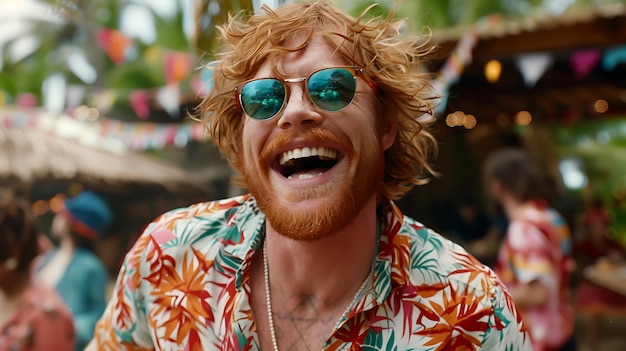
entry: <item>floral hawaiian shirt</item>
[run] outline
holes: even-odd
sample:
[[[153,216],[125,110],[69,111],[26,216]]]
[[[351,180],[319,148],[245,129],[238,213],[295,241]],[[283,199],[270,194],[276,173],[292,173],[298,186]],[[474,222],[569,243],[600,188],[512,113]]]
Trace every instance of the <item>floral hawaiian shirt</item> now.
[[[574,325],[573,311],[570,302],[570,275],[573,269],[573,260],[571,256],[571,244],[569,230],[565,221],[558,213],[539,202],[530,202],[525,205],[516,218],[511,221],[505,238],[500,249],[496,271],[506,285],[512,287],[538,280],[550,289],[549,302],[543,307],[525,309],[521,311],[528,326],[533,345],[533,350],[540,351],[557,349],[564,344],[572,334]]]
[[[253,197],[248,195],[216,202],[202,203],[168,212],[149,225],[128,254],[119,274],[112,299],[96,329],[97,350],[260,350],[259,339],[250,304],[249,270],[253,255],[260,250],[264,236],[265,218]],[[324,345],[324,350],[531,350],[530,341],[520,315],[505,289],[493,272],[478,262],[461,248],[402,214],[392,202],[388,202],[385,213],[386,223],[381,230],[372,285],[363,291],[354,307],[341,321]]]

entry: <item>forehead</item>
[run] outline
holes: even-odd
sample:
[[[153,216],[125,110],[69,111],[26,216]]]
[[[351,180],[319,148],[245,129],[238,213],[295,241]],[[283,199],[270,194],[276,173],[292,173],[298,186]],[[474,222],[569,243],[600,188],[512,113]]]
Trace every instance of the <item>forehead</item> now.
[[[324,39],[318,36],[313,36],[307,46],[303,49],[299,51],[289,53],[282,57],[272,68],[272,62],[266,61],[255,74],[255,78],[271,76],[273,70],[286,77],[304,77],[316,70],[327,67],[347,65],[348,63],[343,60],[339,52]]]

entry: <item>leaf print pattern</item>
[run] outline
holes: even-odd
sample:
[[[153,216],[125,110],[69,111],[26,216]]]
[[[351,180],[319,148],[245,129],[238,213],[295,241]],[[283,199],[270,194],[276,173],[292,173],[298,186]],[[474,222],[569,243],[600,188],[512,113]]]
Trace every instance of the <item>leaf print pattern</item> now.
[[[217,202],[197,204],[165,213],[149,225],[128,254],[119,273],[112,298],[96,329],[96,340],[99,350],[260,350],[259,338],[250,304],[249,274],[252,257],[260,249],[264,234],[265,218],[252,197],[247,195]],[[520,314],[495,274],[459,247],[403,214],[390,200],[385,206],[371,285],[367,287],[345,320],[329,337],[324,346],[324,351],[393,350],[530,350],[530,341]]]

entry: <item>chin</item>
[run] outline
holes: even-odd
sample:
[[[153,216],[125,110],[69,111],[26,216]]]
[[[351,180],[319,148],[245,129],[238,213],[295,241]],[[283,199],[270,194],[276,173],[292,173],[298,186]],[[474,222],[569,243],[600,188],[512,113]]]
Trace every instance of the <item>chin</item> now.
[[[383,156],[379,148],[370,146],[367,152],[357,153],[350,143],[325,130],[316,128],[295,136],[287,134],[272,141],[260,153],[257,164],[250,162],[251,167],[246,169],[245,176],[250,192],[256,199],[259,207],[266,216],[269,225],[281,235],[298,240],[316,240],[330,236],[347,226],[361,212],[365,205],[380,188],[383,180],[384,166]]]

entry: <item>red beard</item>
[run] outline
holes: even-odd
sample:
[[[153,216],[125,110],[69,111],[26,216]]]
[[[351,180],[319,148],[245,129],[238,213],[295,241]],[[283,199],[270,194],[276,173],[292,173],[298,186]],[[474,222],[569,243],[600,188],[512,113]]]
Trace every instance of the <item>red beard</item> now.
[[[314,240],[327,237],[348,225],[358,214],[372,195],[378,192],[382,184],[384,173],[384,157],[381,151],[380,141],[376,139],[370,142],[371,149],[366,150],[362,149],[355,174],[350,174],[350,179],[346,179],[337,186],[335,182],[295,193],[282,199],[278,197],[272,187],[269,176],[276,152],[279,147],[288,143],[295,137],[306,140],[314,144],[325,141],[341,146],[342,150],[350,150],[344,157],[344,162],[351,162],[357,154],[351,144],[329,131],[318,128],[312,128],[298,133],[290,132],[285,132],[267,145],[261,153],[256,170],[250,167],[246,167],[245,178],[250,192],[255,198],[259,207],[266,216],[269,224],[281,235],[298,240]],[[289,205],[316,198],[321,194],[328,194],[333,193],[332,201],[328,201],[324,206],[317,207],[315,211],[303,211]],[[249,158],[246,163],[250,162]]]

